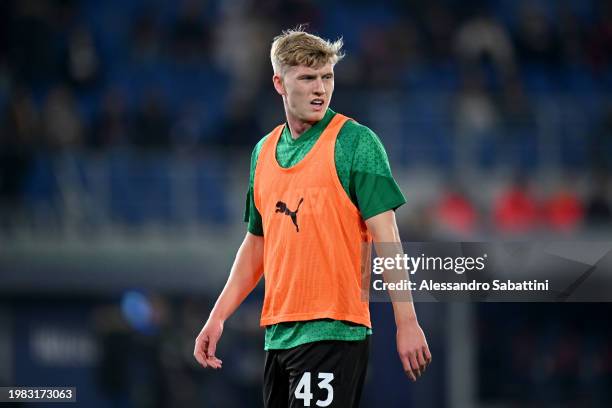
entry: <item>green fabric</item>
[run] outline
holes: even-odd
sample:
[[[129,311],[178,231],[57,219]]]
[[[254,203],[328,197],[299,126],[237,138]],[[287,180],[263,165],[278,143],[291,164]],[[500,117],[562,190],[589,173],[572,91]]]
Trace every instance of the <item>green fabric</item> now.
[[[367,219],[391,209],[395,209],[405,203],[405,199],[392,175],[385,150],[377,135],[368,128],[353,121],[348,121],[342,128],[337,137],[335,149],[335,164],[339,179],[345,191],[361,213],[363,218]],[[287,349],[306,343],[323,340],[363,340],[367,334],[371,334],[371,330],[364,326],[346,322],[326,319],[312,321],[294,322],[287,322],[266,327],[265,349]],[[282,167],[291,167],[298,163],[311,149],[335,114],[332,110],[328,109],[324,118],[297,138],[293,139],[286,125],[277,146],[276,159]],[[253,183],[257,160],[266,136],[255,146],[251,159],[249,187],[246,199],[244,219],[248,224],[248,231],[256,235],[263,236],[261,216],[253,202]]]
[[[265,350],[276,349],[288,349],[303,344],[317,341],[330,340],[357,341],[365,339],[367,335],[372,334],[372,330],[364,326],[354,323],[328,319],[315,320],[302,322],[286,322],[273,325],[266,327],[265,338]]]

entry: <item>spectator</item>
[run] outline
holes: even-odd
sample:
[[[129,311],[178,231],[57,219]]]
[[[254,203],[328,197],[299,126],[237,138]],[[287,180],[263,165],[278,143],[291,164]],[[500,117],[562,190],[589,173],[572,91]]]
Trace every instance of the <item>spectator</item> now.
[[[493,213],[495,226],[498,231],[504,234],[524,234],[533,232],[538,225],[539,221],[539,216],[536,202],[528,188],[527,182],[523,177],[519,177],[511,186],[498,197],[494,204]]]
[[[470,237],[476,232],[478,217],[476,211],[472,203],[460,188],[452,186],[446,189],[436,206],[434,219],[437,220],[443,232],[456,236]]]
[[[525,2],[520,10],[519,17],[518,31],[516,34],[516,41],[519,58],[524,62],[530,62],[544,64],[551,68],[560,62],[561,56],[561,45],[557,34],[543,12],[533,3],[529,2]]]
[[[34,155],[34,149],[39,130],[39,117],[33,102],[27,90],[16,90],[9,101],[3,121],[0,125],[0,213],[2,217],[0,224],[12,223],[14,218],[19,217],[21,212],[24,187]]]
[[[253,144],[257,143],[258,135],[262,134],[266,131],[261,128],[254,112],[248,106],[249,101],[237,99],[232,103],[228,112],[228,118],[223,122],[222,130],[218,133],[223,136],[217,139],[220,144],[234,147],[248,143]]]
[[[568,5],[562,2],[559,26],[560,32],[560,39],[563,55],[563,65],[581,64],[579,63],[585,60],[585,53],[584,46],[587,42],[586,34],[584,28],[579,19],[567,6]]]
[[[584,216],[584,212],[582,204],[574,191],[570,190],[567,185],[564,185],[548,199],[544,206],[543,218],[547,222],[547,226],[556,232],[570,233],[575,231],[582,223]]]
[[[456,122],[460,133],[485,133],[491,131],[498,121],[498,111],[489,93],[485,87],[483,75],[480,70],[477,70],[466,73],[463,80],[463,85],[458,97],[456,108]]]
[[[148,63],[157,61],[161,52],[160,46],[162,42],[160,37],[163,33],[162,29],[157,22],[156,17],[151,10],[146,12],[139,13],[137,18],[132,27],[131,40],[131,56],[135,62]]]
[[[68,43],[67,59],[66,63],[67,67],[67,72],[70,82],[79,87],[85,88],[94,86],[98,80],[100,69],[99,65],[100,61],[93,36],[86,26],[80,26],[71,33]]]
[[[591,164],[594,169],[608,172],[612,169],[612,165],[609,158],[612,157],[612,102],[608,102],[608,103],[603,116],[601,122],[595,125],[595,130],[590,139],[590,152]]]
[[[409,20],[402,20],[389,25],[374,25],[362,30],[360,38],[360,46],[363,52],[362,56],[365,76],[362,81],[374,91],[385,89],[392,89],[401,79],[406,70],[420,64],[421,54],[420,46],[421,40],[420,35],[415,24]]]
[[[10,40],[8,41],[9,53],[9,64],[14,75],[28,84],[37,84],[46,80],[56,78],[59,72],[60,64],[60,50],[57,39],[57,34],[54,29],[56,25],[53,17],[55,11],[51,3],[37,0],[14,1],[14,18],[8,32]]]
[[[101,394],[108,399],[112,407],[118,407],[127,406],[130,399],[130,362],[131,352],[134,348],[134,342],[128,325],[117,306],[99,306],[94,312],[94,323],[99,344],[100,356],[95,375],[97,386]]]
[[[83,128],[81,121],[81,117],[77,109],[73,94],[70,89],[65,86],[57,86],[48,93],[43,110],[43,124],[46,138],[46,142],[49,147],[56,149],[61,149],[79,146],[81,143]]]
[[[175,23],[172,36],[172,51],[179,59],[187,61],[196,60],[207,57],[210,49],[210,38],[209,27],[204,23],[203,2],[196,0],[183,0],[180,6],[180,10],[179,15]]]
[[[459,162],[463,166],[468,166],[476,160],[483,164],[489,164],[495,160],[495,150],[497,141],[497,136],[494,132],[498,123],[499,117],[498,110],[484,84],[484,77],[479,69],[465,73],[463,85],[457,97],[455,109],[455,122],[457,138],[456,147]]]
[[[252,0],[246,0],[239,8],[234,2],[224,2],[220,12],[219,23],[215,26],[214,41],[215,46],[214,53],[214,58],[217,65],[228,73],[230,77],[229,100],[250,100],[252,104],[258,92],[265,83],[263,79],[269,80],[271,73],[268,59],[261,57],[269,53],[268,47],[273,31],[266,20],[254,18],[251,12],[256,8]],[[243,44],[238,48],[236,44]]]
[[[168,114],[159,95],[155,93],[150,93],[146,98],[141,109],[136,115],[133,130],[131,133],[131,142],[137,147],[148,149],[164,149],[169,147],[170,141],[170,122]]]
[[[512,75],[505,80],[503,89],[500,110],[504,126],[502,142],[502,150],[504,155],[513,166],[521,169],[532,168],[537,164],[538,146],[538,134],[536,124],[536,116],[530,101],[526,93],[521,78],[517,75]]]
[[[310,0],[270,0],[266,1],[257,1],[257,7],[252,11],[257,14],[258,19],[263,19],[268,18],[277,21],[283,21],[287,27],[293,27],[306,22],[313,27],[319,27],[321,22],[322,9],[318,7]]]
[[[459,29],[456,35],[456,46],[457,52],[461,60],[469,66],[478,64],[483,59],[493,62],[500,72],[503,74],[514,71],[514,52],[513,45],[508,34],[505,29],[501,24],[485,11],[478,11],[476,16],[466,21]]]
[[[590,196],[587,201],[586,208],[586,220],[588,225],[593,228],[600,228],[609,226],[612,221],[612,210],[609,197],[609,186],[607,177],[601,174],[595,182]]]
[[[111,89],[106,92],[103,98],[100,111],[94,121],[91,137],[89,141],[90,148],[98,149],[105,149],[125,143],[128,139],[129,129],[129,120],[125,108],[124,95],[117,89]]]
[[[588,43],[587,47],[591,63],[597,72],[604,72],[609,69],[612,62],[612,6],[607,1],[602,1],[597,3],[601,8],[596,12],[597,20],[590,31]]]
[[[180,147],[181,150],[187,152],[191,151],[199,145],[203,141],[205,134],[203,117],[202,112],[206,108],[195,102],[190,102],[185,104],[177,115],[176,121],[171,125],[170,132],[170,137],[173,145]],[[224,134],[223,137],[230,137],[230,135]]]
[[[434,62],[448,62],[451,57],[452,53],[453,42],[456,25],[456,20],[455,16],[447,6],[443,6],[438,2],[429,3],[428,1],[425,12],[425,25],[424,32],[425,38],[424,43],[428,45],[424,50]]]

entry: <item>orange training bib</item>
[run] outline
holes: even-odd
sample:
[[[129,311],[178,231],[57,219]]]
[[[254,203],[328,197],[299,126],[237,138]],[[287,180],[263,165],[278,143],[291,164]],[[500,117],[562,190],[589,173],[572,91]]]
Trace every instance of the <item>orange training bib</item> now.
[[[348,118],[340,114],[336,114],[311,149],[301,161],[289,168],[281,168],[276,159],[276,148],[282,133],[284,125],[277,126],[264,143],[255,169],[254,190],[255,204],[262,217],[264,236],[264,261],[265,295],[260,324],[264,326],[281,322],[311,320],[326,318],[349,321],[371,327],[368,302],[361,299],[361,284],[362,258],[363,244],[371,242],[371,237],[357,207],[352,202],[343,188],[337,175],[334,152],[337,135]]]

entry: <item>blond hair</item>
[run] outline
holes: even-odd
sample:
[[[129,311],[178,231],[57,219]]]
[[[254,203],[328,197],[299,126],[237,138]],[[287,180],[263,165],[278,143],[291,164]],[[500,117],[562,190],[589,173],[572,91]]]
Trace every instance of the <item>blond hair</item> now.
[[[275,74],[282,75],[287,67],[302,65],[313,68],[318,68],[328,63],[334,65],[345,56],[341,49],[343,45],[342,37],[333,42],[321,38],[305,31],[301,25],[294,29],[286,30],[280,35],[274,38],[271,49],[270,55],[273,68]]]

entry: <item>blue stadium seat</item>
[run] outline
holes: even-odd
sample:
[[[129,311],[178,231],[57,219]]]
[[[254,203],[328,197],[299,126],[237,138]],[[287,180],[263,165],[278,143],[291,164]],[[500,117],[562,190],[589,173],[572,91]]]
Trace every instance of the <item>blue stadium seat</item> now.
[[[25,181],[24,190],[24,204],[36,218],[35,222],[47,223],[56,221],[58,216],[61,205],[61,201],[60,190],[53,161],[52,156],[44,152],[39,152],[35,156],[28,175]]]
[[[161,223],[167,223],[173,219],[173,209],[171,199],[171,183],[169,173],[170,169],[167,158],[154,155],[138,155],[119,152],[114,154],[110,161],[110,181],[111,199],[110,206],[113,219],[131,225],[140,225],[148,222]]]

